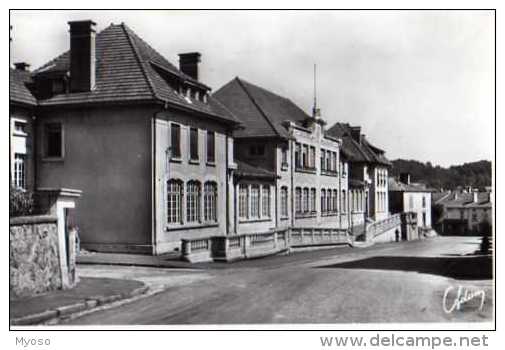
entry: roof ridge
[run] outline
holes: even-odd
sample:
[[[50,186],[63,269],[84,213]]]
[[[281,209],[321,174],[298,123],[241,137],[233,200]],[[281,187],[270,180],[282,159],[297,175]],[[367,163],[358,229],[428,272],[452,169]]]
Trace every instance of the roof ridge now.
[[[218,104],[221,107],[227,111],[239,124],[242,124],[239,118],[227,107],[220,101],[219,100],[218,98],[213,96],[213,95],[208,96],[211,98],[213,102]]]
[[[265,111],[261,108],[252,95],[244,85],[242,79],[237,76],[236,78],[235,78],[255,106],[257,108],[261,115],[263,115],[265,119],[277,135],[277,136],[282,137],[282,134],[277,129],[274,122],[272,121]],[[253,86],[261,89],[265,91],[273,94],[279,97],[283,97],[271,92],[267,90],[250,83],[244,80],[244,82]]]
[[[123,23],[121,23],[120,26],[123,30],[127,38],[128,42],[130,45],[139,64],[143,75],[146,80],[147,83],[153,96],[153,98],[158,99],[164,101],[163,99],[158,96],[154,88],[154,85],[144,65],[144,63],[139,54],[138,49],[132,38],[130,34],[131,29],[128,27]]]

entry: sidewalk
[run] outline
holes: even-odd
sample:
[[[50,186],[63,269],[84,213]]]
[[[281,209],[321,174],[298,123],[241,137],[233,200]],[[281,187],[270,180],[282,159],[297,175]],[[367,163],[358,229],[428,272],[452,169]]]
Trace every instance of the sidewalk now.
[[[136,254],[111,253],[87,252],[82,254],[77,257],[77,263],[80,264],[118,265],[129,266],[157,267],[166,268],[174,268],[189,269],[202,268],[202,266],[196,266],[193,264],[180,260],[179,255],[173,254],[165,254],[157,256]]]
[[[147,292],[148,288],[144,283],[133,280],[105,278],[100,278],[82,277],[75,288],[66,290],[58,290],[38,295],[32,297],[10,300],[10,321],[12,325],[20,325],[39,324],[55,318],[62,318],[71,314],[123,299],[131,298]]]

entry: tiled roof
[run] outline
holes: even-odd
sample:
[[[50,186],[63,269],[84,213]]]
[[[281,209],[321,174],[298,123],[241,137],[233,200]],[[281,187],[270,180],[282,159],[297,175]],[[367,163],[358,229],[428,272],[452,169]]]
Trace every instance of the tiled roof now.
[[[388,189],[389,191],[410,192],[431,192],[432,190],[426,187],[426,185],[419,183],[414,183],[406,184],[399,181],[392,177],[388,177]]]
[[[48,99],[39,101],[42,106],[70,104],[117,102],[154,101],[166,102],[174,106],[205,113],[223,120],[237,123],[236,118],[225,108],[209,96],[207,104],[196,99],[189,99],[176,92],[169,84],[164,76],[170,76],[203,89],[210,90],[207,86],[193,79],[179,70],[124,24],[116,25],[112,24],[96,35],[96,88],[92,91],[86,92],[57,94]],[[68,71],[70,51],[67,51],[44,65],[35,71],[34,75]]]
[[[288,132],[282,123],[288,120],[297,123],[301,123],[309,117],[305,112],[290,100],[246,81],[240,78],[236,77],[218,90],[212,95],[216,98],[230,110],[240,121],[245,127],[235,133],[235,137],[279,137],[288,138]]]
[[[469,207],[491,207],[490,196],[491,194],[488,192],[478,192],[477,202],[474,202],[474,193],[461,192],[457,191],[452,191],[450,195],[446,197],[439,201],[439,204],[450,207],[462,207],[460,208]]]
[[[22,104],[32,106],[36,106],[37,102],[35,98],[25,84],[31,82],[30,73],[29,71],[24,71],[11,68],[9,70],[9,93],[10,101]]]
[[[258,166],[252,165],[244,161],[240,160],[236,160],[237,165],[237,169],[235,172],[235,176],[240,177],[254,178],[273,179],[277,178],[276,173],[263,168]]]
[[[336,123],[326,131],[331,136],[342,139],[342,152],[347,159],[352,162],[378,163],[379,164],[390,166],[391,164],[388,159],[384,155],[384,151],[374,146],[362,135],[360,143],[353,139],[351,132],[351,126],[346,123]]]

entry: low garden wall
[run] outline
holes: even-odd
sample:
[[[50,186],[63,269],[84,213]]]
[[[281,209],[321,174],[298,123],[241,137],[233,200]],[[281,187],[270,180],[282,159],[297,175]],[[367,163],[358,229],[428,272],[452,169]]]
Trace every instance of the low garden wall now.
[[[9,270],[10,276],[10,296],[16,298],[61,288],[62,284],[59,253],[57,217],[53,216],[44,215],[42,216],[29,216],[10,218],[10,266]]]

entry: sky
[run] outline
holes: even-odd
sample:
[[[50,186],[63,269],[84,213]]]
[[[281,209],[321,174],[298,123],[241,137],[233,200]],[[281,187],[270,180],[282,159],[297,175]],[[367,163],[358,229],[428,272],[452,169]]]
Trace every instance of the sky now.
[[[494,156],[494,15],[491,11],[40,11],[11,11],[11,62],[27,61],[35,69],[69,48],[68,20],[93,19],[98,32],[112,23],[124,23],[174,64],[178,64],[178,53],[197,51],[203,55],[200,65],[201,81],[212,87],[214,91],[236,76],[289,98],[310,114],[312,108],[314,89],[313,65],[317,64],[317,100],[323,117],[329,126],[338,121],[362,126],[362,131],[373,144],[385,150],[388,159],[405,158],[446,166],[485,159],[492,160]]]

